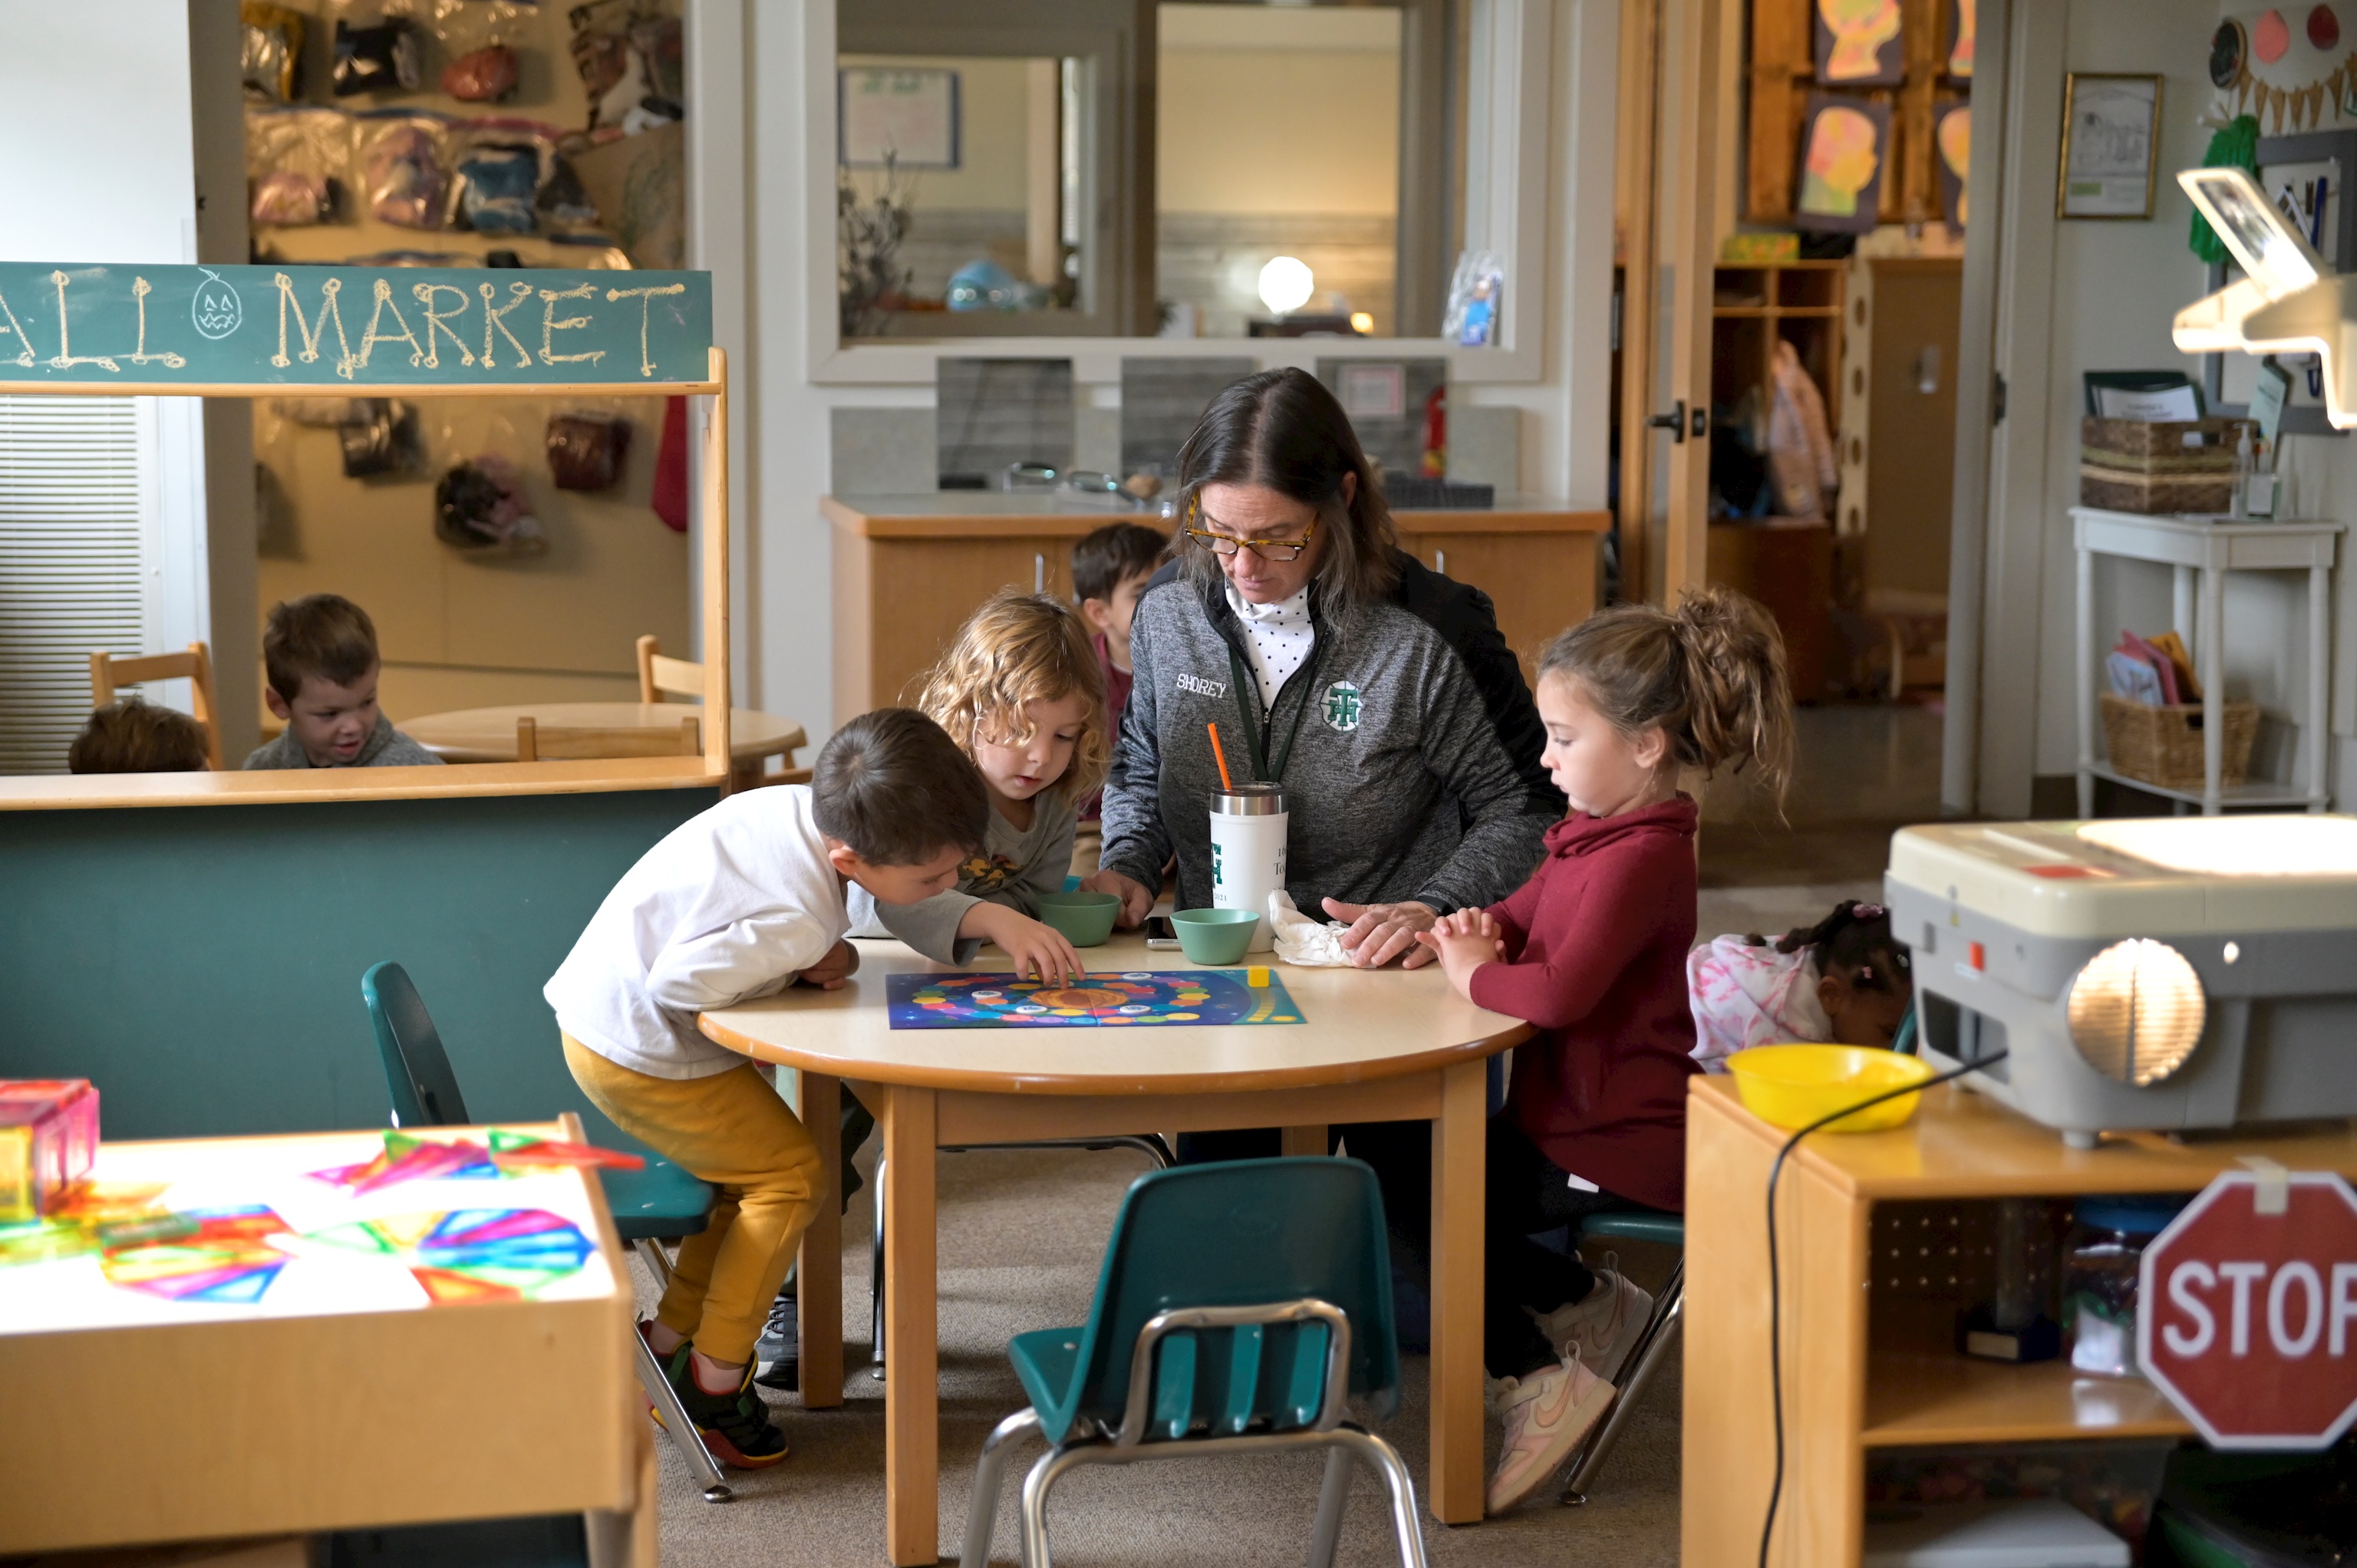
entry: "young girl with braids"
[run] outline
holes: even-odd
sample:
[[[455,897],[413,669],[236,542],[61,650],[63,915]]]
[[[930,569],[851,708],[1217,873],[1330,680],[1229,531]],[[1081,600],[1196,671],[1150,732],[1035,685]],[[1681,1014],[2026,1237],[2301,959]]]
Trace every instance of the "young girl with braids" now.
[[[1885,907],[1846,899],[1814,927],[1794,929],[1774,942],[1760,935],[1725,935],[1693,951],[1687,959],[1688,982],[1697,1041],[1694,1056],[1710,1071],[1724,1071],[1724,1058],[1751,1047],[1792,1041],[1889,1047],[1912,1002],[1911,963],[1905,949],[1895,940]]]
[[[1509,1101],[1488,1132],[1485,1357],[1506,1431],[1486,1502],[1493,1515],[1523,1501],[1566,1462],[1611,1401],[1611,1381],[1651,1310],[1652,1297],[1609,1266],[1595,1271],[1530,1239],[1605,1211],[1683,1210],[1686,1080],[1698,1071],[1684,966],[1696,925],[1695,802],[1678,789],[1683,771],[1748,768],[1781,794],[1792,747],[1791,704],[1781,639],[1767,611],[1737,593],[1706,586],[1670,612],[1640,604],[1609,608],[1557,637],[1541,657],[1535,701],[1548,737],[1543,761],[1571,809],[1546,834],[1544,859],[1523,887],[1501,904],[1449,914],[1425,936],[1455,988],[1479,1005],[1534,1023],[1539,1033],[1517,1050]]]

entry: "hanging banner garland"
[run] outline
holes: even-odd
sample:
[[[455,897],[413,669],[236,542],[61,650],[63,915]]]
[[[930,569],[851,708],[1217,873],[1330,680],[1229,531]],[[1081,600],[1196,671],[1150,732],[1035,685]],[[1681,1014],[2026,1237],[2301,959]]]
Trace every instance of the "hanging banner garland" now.
[[[2214,111],[2222,118],[2249,113],[2257,118],[2267,135],[2319,129],[2327,124],[2357,120],[2357,50],[2342,51],[2342,27],[2334,3],[2307,6],[2229,6],[2212,35],[2209,58],[2209,77],[2218,91]]]

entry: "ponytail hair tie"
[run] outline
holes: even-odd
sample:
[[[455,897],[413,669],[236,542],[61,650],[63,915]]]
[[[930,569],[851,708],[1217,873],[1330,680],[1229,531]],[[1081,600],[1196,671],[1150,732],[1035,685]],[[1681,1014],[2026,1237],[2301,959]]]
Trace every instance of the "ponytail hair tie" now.
[[[1862,921],[1873,920],[1884,918],[1888,912],[1887,908],[1882,905],[1871,903],[1859,903],[1854,907],[1852,913],[1854,918]]]

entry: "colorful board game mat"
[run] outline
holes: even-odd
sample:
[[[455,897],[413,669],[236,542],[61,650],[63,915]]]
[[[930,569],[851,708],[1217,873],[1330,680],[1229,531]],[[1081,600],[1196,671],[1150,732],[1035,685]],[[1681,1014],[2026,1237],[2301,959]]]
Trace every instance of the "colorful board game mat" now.
[[[887,976],[890,1026],[895,1029],[1104,1026],[1180,1025],[1290,1025],[1304,1022],[1302,1011],[1272,969],[1112,972],[1089,975],[1074,986],[1048,984],[1006,973],[897,973]]]

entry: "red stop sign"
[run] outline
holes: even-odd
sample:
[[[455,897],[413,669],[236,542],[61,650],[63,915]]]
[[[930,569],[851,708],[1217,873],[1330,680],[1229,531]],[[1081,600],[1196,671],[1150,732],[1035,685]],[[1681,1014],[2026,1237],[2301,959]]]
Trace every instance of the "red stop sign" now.
[[[2265,1213],[2261,1176],[2237,1171],[2220,1176],[2148,1245],[2142,1257],[2137,1318],[2138,1356],[2143,1369],[2214,1448],[2320,1449],[2332,1444],[2357,1417],[2357,1196],[2337,1174],[2293,1173],[2286,1176],[2281,1213]]]

